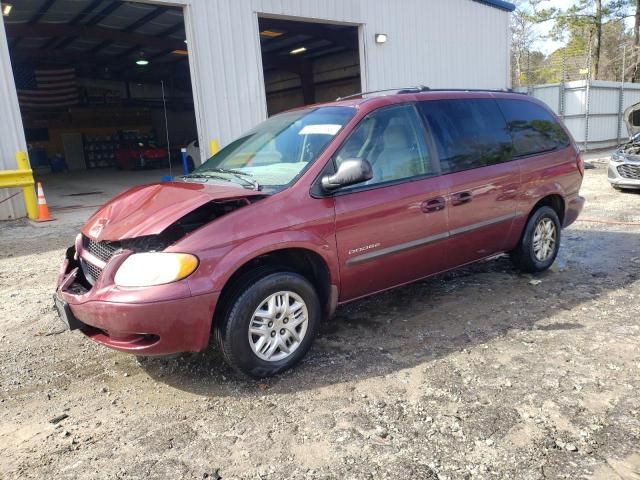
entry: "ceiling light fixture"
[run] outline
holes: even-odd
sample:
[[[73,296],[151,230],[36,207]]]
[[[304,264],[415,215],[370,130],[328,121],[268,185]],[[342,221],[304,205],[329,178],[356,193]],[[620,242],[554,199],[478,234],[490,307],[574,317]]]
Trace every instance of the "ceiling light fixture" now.
[[[140,52],[140,54],[138,58],[135,63],[140,66],[145,66],[149,64],[149,60],[146,59],[144,53],[145,52]]]
[[[12,5],[7,3],[3,3],[2,6],[2,15],[5,16],[9,16],[10,13],[13,7]]]
[[[305,52],[307,50],[306,47],[300,47],[295,49],[294,49],[289,52],[293,55]]]
[[[376,33],[375,36],[375,42],[378,44],[382,44],[386,43],[387,39],[387,34],[381,33]]]

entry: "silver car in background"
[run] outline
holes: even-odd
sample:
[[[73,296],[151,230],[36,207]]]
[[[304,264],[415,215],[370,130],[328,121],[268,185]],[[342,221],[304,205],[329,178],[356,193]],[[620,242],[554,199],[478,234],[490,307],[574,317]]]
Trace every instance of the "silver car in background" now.
[[[612,186],[617,189],[640,189],[640,102],[626,109],[624,113],[625,122],[631,139],[626,143],[618,147],[611,157],[608,168],[608,179]]]
[[[640,133],[634,136],[629,142],[621,146],[613,153],[609,162],[608,173],[608,180],[614,188],[621,189],[640,189]]]

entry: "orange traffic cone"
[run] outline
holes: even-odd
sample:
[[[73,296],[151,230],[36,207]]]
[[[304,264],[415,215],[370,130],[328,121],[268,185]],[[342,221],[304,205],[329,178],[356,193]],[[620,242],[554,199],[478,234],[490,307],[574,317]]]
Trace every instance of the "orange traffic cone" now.
[[[37,182],[37,188],[38,210],[38,215],[37,222],[45,222],[55,220],[50,216],[48,207],[41,183],[42,182]]]

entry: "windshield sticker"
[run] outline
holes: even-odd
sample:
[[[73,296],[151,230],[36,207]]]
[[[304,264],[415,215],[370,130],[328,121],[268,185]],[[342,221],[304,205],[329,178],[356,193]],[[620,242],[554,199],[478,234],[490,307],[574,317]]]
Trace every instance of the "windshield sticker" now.
[[[342,125],[330,124],[319,124],[315,125],[308,125],[302,128],[298,134],[301,135],[310,135],[314,134],[331,135],[335,135],[340,129]]]

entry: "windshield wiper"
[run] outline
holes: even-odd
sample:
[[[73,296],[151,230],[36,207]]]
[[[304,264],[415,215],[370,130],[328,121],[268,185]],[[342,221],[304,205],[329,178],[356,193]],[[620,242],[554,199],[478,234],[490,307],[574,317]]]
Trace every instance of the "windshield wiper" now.
[[[185,179],[189,178],[193,178],[212,179],[222,180],[226,182],[232,182],[229,178],[217,175],[209,175],[202,173],[189,173],[191,174],[184,175],[181,177]]]
[[[253,175],[247,172],[243,172],[238,170],[230,169],[215,168],[211,168],[203,171],[204,172],[210,171],[218,173],[223,173],[230,174],[242,181],[247,185],[251,185],[253,189],[257,191],[261,190],[261,186],[253,177]]]

